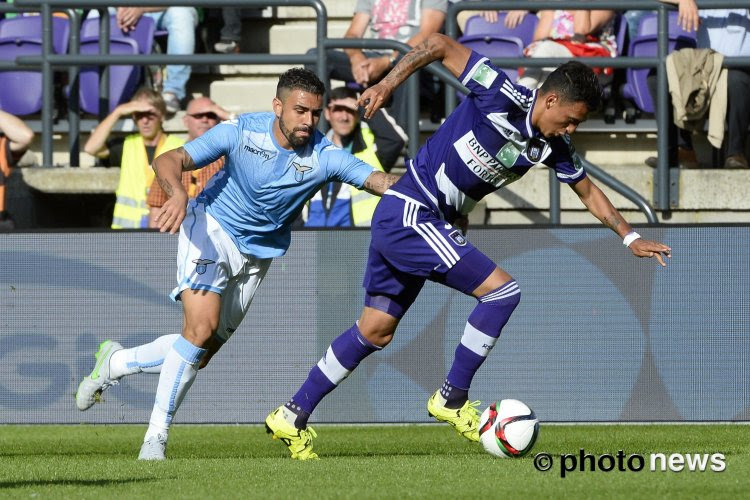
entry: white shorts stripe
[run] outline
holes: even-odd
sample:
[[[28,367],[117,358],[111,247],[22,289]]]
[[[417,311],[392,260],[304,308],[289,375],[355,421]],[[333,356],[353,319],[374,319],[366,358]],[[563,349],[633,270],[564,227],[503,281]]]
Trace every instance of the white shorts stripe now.
[[[318,367],[323,373],[333,384],[337,385],[347,377],[351,372],[342,366],[336,357],[330,345],[326,353],[317,364]]]
[[[411,227],[422,237],[441,259],[445,263],[448,268],[452,268],[455,263],[450,257],[444,253],[444,250],[437,246],[435,242],[431,238],[420,225],[413,224]]]
[[[486,357],[492,349],[497,341],[497,338],[489,336],[480,331],[467,322],[463,335],[461,339],[461,344],[479,356]]]
[[[440,242],[448,251],[448,253],[452,255],[457,262],[460,258],[456,251],[440,232],[438,231],[432,223],[428,223],[424,225],[426,225],[428,229],[435,235],[436,240]]]
[[[397,197],[406,201],[417,205],[418,206],[422,207],[426,206],[416,200],[406,195],[389,189],[383,194],[385,195],[389,195]]]

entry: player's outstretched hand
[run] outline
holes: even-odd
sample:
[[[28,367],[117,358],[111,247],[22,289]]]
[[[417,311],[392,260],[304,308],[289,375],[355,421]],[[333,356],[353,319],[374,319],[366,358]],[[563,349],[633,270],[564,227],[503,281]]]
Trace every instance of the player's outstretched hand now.
[[[156,226],[159,228],[160,232],[168,232],[171,234],[176,234],[186,214],[187,198],[187,194],[183,191],[176,191],[161,208],[155,219]]]
[[[632,252],[635,256],[642,257],[656,258],[662,267],[666,267],[666,262],[663,257],[671,258],[671,248],[662,243],[638,238],[631,243],[629,247]]]
[[[393,91],[391,87],[383,81],[365,90],[359,98],[358,105],[365,108],[364,118],[367,119],[371,118],[375,112],[379,109],[387,102]]]

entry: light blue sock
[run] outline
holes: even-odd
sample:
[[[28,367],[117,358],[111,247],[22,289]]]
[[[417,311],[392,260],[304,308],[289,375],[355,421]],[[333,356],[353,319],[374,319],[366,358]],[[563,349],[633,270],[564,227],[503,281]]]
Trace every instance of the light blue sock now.
[[[180,335],[165,356],[160,375],[155,402],[150,420],[149,427],[144,440],[159,434],[166,436],[178,408],[197,375],[199,363],[207,351],[192,344]]]
[[[172,334],[162,336],[149,343],[128,349],[124,349],[113,354],[110,360],[110,376],[116,379],[125,376],[143,372],[148,373],[160,373],[162,365],[167,353],[177,339],[182,336],[178,334]]]

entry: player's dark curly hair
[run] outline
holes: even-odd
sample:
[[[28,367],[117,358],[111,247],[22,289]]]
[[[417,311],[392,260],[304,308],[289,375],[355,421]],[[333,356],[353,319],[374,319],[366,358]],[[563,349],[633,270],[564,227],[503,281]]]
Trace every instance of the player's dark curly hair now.
[[[283,91],[300,90],[322,96],[325,92],[325,87],[323,83],[314,72],[304,68],[292,68],[281,74],[277,87],[276,96],[279,100]]]
[[[589,111],[597,111],[601,105],[602,99],[602,89],[597,76],[592,69],[580,62],[570,61],[556,68],[547,78],[539,90],[542,95],[551,92],[557,93],[563,101],[572,102],[584,102]]]

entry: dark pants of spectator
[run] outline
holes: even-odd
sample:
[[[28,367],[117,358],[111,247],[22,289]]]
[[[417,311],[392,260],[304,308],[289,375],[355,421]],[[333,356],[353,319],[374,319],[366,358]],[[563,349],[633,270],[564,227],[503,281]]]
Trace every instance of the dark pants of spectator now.
[[[744,69],[728,69],[728,91],[727,122],[727,147],[726,154],[729,156],[740,154],[744,155],[747,135],[750,124],[750,70]]]
[[[671,97],[669,95],[668,106],[668,125],[667,129],[668,139],[668,165],[671,167],[678,167],[678,147],[693,150],[692,141],[690,132],[679,128],[674,124],[674,114]],[[647,76],[647,83],[652,100],[656,105],[657,99],[657,77],[655,72]]]
[[[233,41],[239,43],[241,40],[241,30],[242,26],[241,9],[234,7],[224,7],[222,10],[223,25],[220,34],[221,41]]]
[[[351,70],[351,63],[346,53],[340,50],[327,50],[327,57],[328,77],[347,82],[354,82],[354,77]],[[407,85],[400,85],[393,93],[390,106],[387,108],[389,113],[401,128],[406,132],[408,119],[407,104]],[[431,75],[425,71],[419,71],[420,83],[420,97],[428,102],[435,104],[434,108],[439,108],[441,94],[438,86],[436,86]],[[383,53],[364,51],[365,57],[382,57]],[[317,49],[308,49],[307,55],[317,55]],[[305,67],[315,72],[317,67],[313,64]]]

